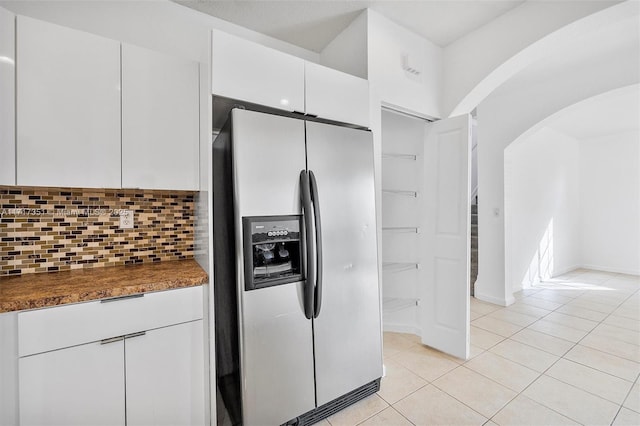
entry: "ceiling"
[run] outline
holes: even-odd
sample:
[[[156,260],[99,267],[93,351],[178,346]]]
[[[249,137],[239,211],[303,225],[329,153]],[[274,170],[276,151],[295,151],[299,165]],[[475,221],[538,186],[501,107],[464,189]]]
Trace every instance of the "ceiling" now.
[[[584,101],[571,107],[554,117],[546,126],[579,140],[594,138],[615,134],[640,131],[640,87],[636,85],[623,90]]]
[[[632,16],[577,38],[548,52],[546,56],[517,74],[495,91],[496,96],[520,87],[533,87],[551,76],[595,66],[599,63],[633,63],[640,74],[640,21],[637,16]],[[581,102],[561,111],[546,122],[545,126],[580,140],[620,133],[640,130],[640,92],[638,86],[633,86],[625,90],[620,90]]]
[[[636,14],[594,29],[583,35],[571,38],[567,42],[556,45],[545,52],[543,56],[516,74],[497,89],[496,93],[508,92],[517,87],[532,86],[547,79],[551,76],[560,74],[564,72],[573,72],[577,69],[593,66],[594,61],[601,62],[627,56],[637,57],[640,65],[640,20]]]
[[[370,8],[379,12],[404,27],[409,29],[442,47],[447,45],[523,3],[525,0],[401,0],[387,1],[287,0],[278,1],[262,0],[173,0],[180,4],[286,42],[319,53],[365,9]]]

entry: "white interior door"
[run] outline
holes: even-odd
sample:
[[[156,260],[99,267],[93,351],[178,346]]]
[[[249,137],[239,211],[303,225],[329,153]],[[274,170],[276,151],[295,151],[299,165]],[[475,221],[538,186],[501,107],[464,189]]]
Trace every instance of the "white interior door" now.
[[[470,218],[469,213],[471,116],[464,115],[427,124],[424,151],[425,162],[424,203],[424,279],[421,301],[422,343],[465,360],[469,353],[469,298]]]

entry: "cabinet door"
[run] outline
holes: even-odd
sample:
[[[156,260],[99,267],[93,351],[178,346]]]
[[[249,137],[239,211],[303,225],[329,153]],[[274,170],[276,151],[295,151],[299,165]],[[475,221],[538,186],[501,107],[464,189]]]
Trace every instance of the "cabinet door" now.
[[[83,426],[90,425],[125,425],[125,396],[123,340],[106,344],[92,343],[26,357],[19,359],[19,390],[20,424],[44,426],[49,425]]]
[[[120,159],[120,47],[118,42],[75,30],[25,17],[19,16],[17,20],[17,54],[20,64],[17,70],[17,185],[95,187],[119,188],[121,184]]]
[[[212,93],[216,95],[250,102],[289,111],[304,112],[304,60],[252,42],[222,32],[214,31],[212,42]]]
[[[305,112],[319,117],[342,122],[360,125],[365,127],[369,127],[369,90],[368,81],[345,73],[306,61],[305,66],[306,108]]]
[[[15,16],[7,11],[6,9],[0,8],[0,185],[15,185],[15,71]]]
[[[145,334],[125,339],[127,406],[127,425],[166,425],[171,426],[204,425],[204,371],[203,342],[204,338],[202,320],[190,322],[149,331]]]
[[[197,62],[174,57],[131,45],[122,44],[122,186],[126,188],[197,190],[199,186],[199,66]]]

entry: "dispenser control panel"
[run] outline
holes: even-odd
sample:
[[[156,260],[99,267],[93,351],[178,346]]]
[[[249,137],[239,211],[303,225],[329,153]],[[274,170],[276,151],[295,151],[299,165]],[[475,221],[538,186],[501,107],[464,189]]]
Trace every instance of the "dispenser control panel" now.
[[[302,259],[302,244],[301,237],[302,215],[243,217],[245,277],[245,290],[253,290],[266,287],[296,282],[303,280],[301,269]]]

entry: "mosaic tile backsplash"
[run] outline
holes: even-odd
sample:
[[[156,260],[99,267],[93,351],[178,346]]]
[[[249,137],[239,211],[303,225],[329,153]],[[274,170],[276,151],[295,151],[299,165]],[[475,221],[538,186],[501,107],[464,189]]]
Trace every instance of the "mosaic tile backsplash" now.
[[[14,275],[141,263],[188,259],[193,257],[194,243],[194,202],[195,192],[175,191],[16,187],[0,187],[0,275]],[[132,210],[134,215],[134,229],[119,229],[121,210]]]

